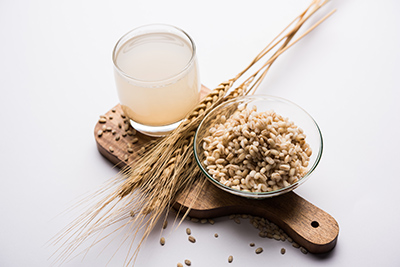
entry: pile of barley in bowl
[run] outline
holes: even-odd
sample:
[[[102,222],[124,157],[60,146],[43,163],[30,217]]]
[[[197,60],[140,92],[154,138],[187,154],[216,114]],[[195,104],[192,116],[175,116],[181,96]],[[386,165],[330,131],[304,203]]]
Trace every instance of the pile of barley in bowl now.
[[[251,108],[240,108],[228,118],[222,115],[219,123],[210,128],[203,141],[203,146],[205,159],[204,163],[208,172],[213,178],[226,186],[239,190],[253,192],[270,192],[286,187],[296,182],[306,174],[312,150],[305,140],[306,136],[302,130],[287,118],[281,116],[273,111],[257,112],[257,106]]]

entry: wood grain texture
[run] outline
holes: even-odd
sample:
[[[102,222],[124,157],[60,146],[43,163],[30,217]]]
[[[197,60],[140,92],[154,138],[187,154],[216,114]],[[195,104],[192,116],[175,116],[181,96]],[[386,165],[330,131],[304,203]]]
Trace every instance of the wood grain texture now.
[[[333,249],[336,245],[339,232],[339,226],[335,219],[327,213],[307,201],[292,191],[283,195],[263,200],[251,199],[233,195],[218,188],[206,179],[205,184],[195,183],[189,195],[177,195],[175,208],[185,210],[191,205],[190,216],[200,218],[212,218],[234,214],[247,214],[265,218],[275,223],[281,228],[297,243],[312,253],[324,253]],[[142,147],[157,139],[137,132],[130,126],[129,121],[123,114],[119,104],[104,114],[105,122],[97,122],[94,133],[98,151],[112,163],[121,168],[134,161],[139,154]],[[202,91],[203,95],[210,91],[203,86]],[[99,135],[99,131],[103,132]]]

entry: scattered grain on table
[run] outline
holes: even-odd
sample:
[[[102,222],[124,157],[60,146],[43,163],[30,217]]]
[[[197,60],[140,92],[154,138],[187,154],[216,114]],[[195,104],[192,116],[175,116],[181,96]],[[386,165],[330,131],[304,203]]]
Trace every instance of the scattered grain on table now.
[[[260,247],[256,249],[255,252],[257,254],[259,254],[263,252],[263,248]]]
[[[233,259],[233,257],[231,254],[228,258],[228,262],[231,263],[232,263]]]
[[[161,245],[164,246],[166,241],[165,242],[165,238],[163,237],[161,237],[160,242]]]
[[[192,236],[190,235],[188,238],[188,239],[191,243],[195,243],[196,241],[196,239]]]
[[[308,252],[304,247],[300,247],[300,251],[304,254],[307,254]]]

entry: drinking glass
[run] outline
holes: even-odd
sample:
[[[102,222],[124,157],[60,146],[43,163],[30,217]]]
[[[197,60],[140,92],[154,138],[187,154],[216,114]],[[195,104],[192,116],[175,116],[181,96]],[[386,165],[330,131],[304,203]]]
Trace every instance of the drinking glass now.
[[[113,53],[114,74],[119,100],[123,111],[130,120],[133,127],[142,133],[152,136],[162,136],[175,129],[184,118],[199,102],[201,90],[195,44],[190,36],[182,30],[174,26],[162,24],[151,24],[142,26],[131,31],[122,36],[116,44]]]

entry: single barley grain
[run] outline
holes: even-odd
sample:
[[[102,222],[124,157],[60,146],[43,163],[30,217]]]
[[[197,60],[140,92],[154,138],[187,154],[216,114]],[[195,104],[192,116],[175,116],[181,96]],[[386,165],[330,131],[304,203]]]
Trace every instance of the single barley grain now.
[[[115,136],[115,141],[119,141],[120,140],[120,136],[118,135]]]
[[[191,266],[191,261],[187,259],[184,261],[187,266]]]
[[[229,256],[228,258],[228,262],[231,263],[233,262],[233,256]]]
[[[203,224],[207,223],[209,221],[206,219],[202,219],[199,221]]]
[[[139,139],[136,137],[135,136],[132,140],[132,144],[133,144],[137,143]]]
[[[196,239],[192,236],[190,235],[188,238],[188,239],[191,243],[195,243],[196,241]]]
[[[178,267],[183,267],[182,263],[178,263],[177,266]]]
[[[110,145],[109,150],[112,154],[114,151],[113,147],[111,146]]]
[[[250,245],[249,243],[250,247],[254,247],[255,245],[255,243],[250,243]]]
[[[109,116],[109,120],[112,120],[113,118],[113,116]]]
[[[260,247],[256,249],[255,252],[257,254],[259,254],[263,252],[263,248]]]
[[[187,235],[191,235],[191,229],[190,228],[186,228],[186,231]]]
[[[308,252],[304,247],[300,247],[300,251],[304,254],[307,254]]]
[[[214,234],[215,238],[218,238],[219,235],[216,233]]]
[[[99,123],[106,123],[107,121],[108,120],[104,117],[102,117],[99,119]]]
[[[190,221],[195,222],[196,222],[196,223],[200,221],[198,218],[191,218]]]
[[[281,248],[281,251],[280,251],[282,255],[284,255],[286,251],[285,248]]]
[[[212,219],[208,219],[208,222],[212,225],[216,224],[214,223],[216,222]]]
[[[130,147],[129,146],[127,150],[129,153],[133,153],[134,152],[132,148]]]
[[[100,137],[103,135],[103,131],[101,130],[100,129],[97,133],[97,136]]]
[[[163,247],[165,244],[165,238],[163,237],[161,237],[160,242],[160,243]]]

